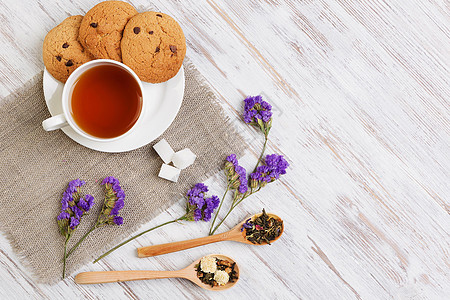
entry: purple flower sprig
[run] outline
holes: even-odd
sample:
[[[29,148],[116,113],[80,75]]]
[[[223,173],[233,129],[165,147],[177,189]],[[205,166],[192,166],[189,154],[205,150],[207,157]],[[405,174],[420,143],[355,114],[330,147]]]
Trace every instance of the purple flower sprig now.
[[[246,171],[239,163],[236,157],[236,154],[232,154],[227,157],[225,165],[225,171],[227,175],[229,188],[237,190],[239,193],[243,194],[247,192],[248,188],[248,184]]]
[[[125,193],[121,187],[118,179],[111,176],[104,179],[101,184],[105,186],[105,198],[103,207],[101,212],[98,218],[96,226],[98,227],[106,224],[113,225],[123,225],[123,218],[119,215],[119,211],[124,207]]]
[[[100,185],[104,185],[105,189],[105,197],[102,209],[98,216],[96,224],[84,235],[80,239],[70,250],[67,254],[66,258],[74,252],[78,247],[87,237],[91,232],[100,227],[107,225],[123,225],[123,218],[119,216],[119,212],[124,206],[125,194],[122,188],[118,179],[114,177],[110,176],[105,178]]]
[[[88,194],[81,198],[80,189],[86,182],[80,179],[76,179],[69,182],[68,186],[63,195],[61,202],[61,211],[57,218],[57,223],[61,234],[65,237],[63,266],[63,278],[65,278],[66,259],[67,245],[69,240],[79,224],[84,214],[88,212],[94,204],[94,197]]]
[[[272,126],[272,106],[267,102],[263,100],[261,95],[256,96],[251,96],[247,97],[244,101],[244,112],[243,114],[244,122],[251,125],[257,126],[264,134],[267,137]]]
[[[114,247],[97,258],[94,262],[95,263],[108,255],[122,246],[135,239],[151,231],[169,224],[181,221],[209,221],[214,211],[219,205],[220,199],[215,194],[209,197],[205,194],[208,192],[208,188],[205,184],[201,183],[196,183],[193,188],[189,189],[186,195],[187,199],[186,204],[186,213],[182,216],[173,220],[171,220],[146,230],[128,239]]]
[[[265,138],[262,150],[255,167],[253,172],[256,172],[256,169],[261,161],[265,151],[268,140],[268,136],[271,128],[272,128],[272,106],[267,102],[263,100],[261,95],[256,96],[251,96],[247,97],[244,101],[244,112],[243,114],[244,122],[248,124],[253,125],[260,129],[263,134]]]

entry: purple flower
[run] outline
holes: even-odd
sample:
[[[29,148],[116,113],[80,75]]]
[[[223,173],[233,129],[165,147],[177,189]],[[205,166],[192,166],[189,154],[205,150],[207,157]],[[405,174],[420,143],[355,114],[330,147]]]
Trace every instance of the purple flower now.
[[[188,198],[188,201],[190,205],[196,206],[199,201],[202,201],[199,199],[203,199],[202,197],[196,196],[192,196]]]
[[[187,196],[187,197],[196,196],[203,196],[203,192],[204,193],[208,192],[208,188],[205,184],[201,183],[197,183],[193,188],[188,191]]]
[[[235,172],[240,176],[245,176],[246,172],[245,168],[241,167],[243,166],[237,165],[235,168]]]
[[[82,215],[83,215],[83,211],[76,206],[73,206],[69,208],[72,210],[72,211],[74,215],[77,219],[81,219]]]
[[[272,116],[272,106],[267,102],[262,100],[262,96],[258,95],[253,97],[249,96],[244,101],[244,111],[243,115],[245,123],[258,123],[258,120],[262,120],[266,128],[261,128],[261,130],[266,131],[270,129],[270,123]]]
[[[203,212],[203,220],[207,222],[208,221],[211,219],[212,214],[217,207],[219,206],[220,200],[218,196],[214,195],[212,197],[205,199],[206,205],[206,207]]]
[[[194,212],[194,221],[198,221],[202,219],[202,213],[201,209],[195,209]]]
[[[85,181],[79,179],[75,179],[75,180],[70,181],[68,187],[66,191],[67,192],[71,194],[72,194],[78,191],[78,188],[84,185],[85,185]]]
[[[243,194],[247,192],[248,188],[248,183],[246,171],[243,167],[239,165],[238,161],[235,154],[232,154],[227,157],[225,165],[225,169],[231,189],[237,189],[239,193]]]
[[[92,195],[86,195],[84,199],[80,197],[79,190],[81,186],[85,185],[85,181],[78,179],[76,179],[69,182],[67,188],[64,192],[61,202],[61,213],[57,217],[57,221],[61,234],[65,236],[70,236],[72,230],[74,230],[79,223],[84,213],[90,209],[94,203]]]
[[[101,184],[105,186],[106,194],[102,210],[97,220],[97,225],[106,224],[114,224],[119,225],[123,224],[123,218],[118,215],[120,210],[124,207],[125,193],[122,188],[118,179],[112,176],[104,178]]]
[[[117,193],[122,191],[122,189],[118,181],[112,185],[112,189],[116,192],[117,195]]]
[[[187,192],[188,201],[190,205],[196,206],[200,209],[202,208],[205,203],[204,196],[207,191],[208,191],[208,187],[202,183],[197,183],[194,187]]]
[[[286,174],[286,170],[289,165],[282,155],[273,154],[271,155],[267,155],[265,159],[265,164],[273,171],[275,171],[280,174]]]
[[[78,200],[78,204],[77,204],[79,208],[85,211],[88,211],[90,207],[89,206],[86,201],[82,198],[81,198],[79,202]]]
[[[259,184],[263,186],[268,183],[272,182],[278,179],[281,175],[286,174],[286,170],[289,164],[282,155],[273,154],[271,155],[267,155],[264,161],[265,164],[258,167],[256,171],[250,175],[252,188],[254,188]]]
[[[62,208],[61,210],[63,211],[67,209],[68,207],[68,202],[67,200],[63,198],[61,202]]]
[[[88,212],[90,209],[94,204],[94,199],[92,195],[87,194],[84,199],[82,197],[79,201],[77,205],[80,208],[86,212]]]
[[[211,198],[207,198],[206,201],[207,208],[211,210],[215,210],[219,205],[220,201],[219,197],[215,195],[214,194]]]
[[[120,183],[118,179],[112,176],[109,176],[104,179],[101,184],[106,186],[106,189],[110,189],[114,192],[114,196],[112,197],[115,202],[114,208],[117,212],[121,209],[123,208],[124,204],[125,194],[120,185]],[[118,213],[116,213],[111,213],[111,215],[114,215]],[[107,200],[111,200],[109,199],[105,199],[105,201]]]
[[[261,106],[263,110],[264,108],[264,111],[271,111],[272,107],[270,104],[265,101],[261,101]]]
[[[238,165],[235,169],[236,172],[239,176],[239,184],[240,182],[238,189],[239,193],[244,194],[248,189],[248,181],[246,175],[246,171],[243,167]]]
[[[108,177],[107,177],[102,181],[101,185],[104,185],[108,183],[112,185],[116,184],[114,183],[119,183],[119,181],[115,178],[112,176]]]
[[[259,172],[254,172],[256,173],[251,173],[250,176],[251,179],[254,180],[258,181],[262,180],[262,174]]]
[[[63,194],[62,200],[62,204],[63,202],[67,203],[74,200],[73,199],[73,198],[71,190],[68,188]]]
[[[115,203],[115,205],[113,209],[111,210],[110,215],[118,215],[119,211],[124,207],[124,200],[122,199],[118,199]]]
[[[121,190],[117,192],[116,195],[118,199],[123,199],[125,198],[125,194],[123,190]]]
[[[241,183],[241,184],[238,188],[238,192],[242,194],[246,193],[248,191],[248,187],[247,182],[246,180],[245,183]]]
[[[73,230],[78,226],[80,222],[79,219],[75,218],[76,217],[71,217],[70,219],[70,223],[69,227]]]
[[[247,219],[245,223],[244,222],[243,227],[248,228],[252,228],[253,226],[253,225],[249,223],[251,219],[250,217],[249,219]]]
[[[248,190],[248,184],[246,170],[242,166],[238,165],[237,167],[236,165],[235,171],[238,176],[237,180],[235,181],[234,188],[237,188],[238,192],[243,194],[244,193]]]
[[[58,215],[57,220],[59,221],[63,219],[68,219],[70,218],[70,214],[67,212],[63,211]]]
[[[123,218],[119,216],[114,216],[113,222],[117,225],[122,225],[123,223]]]
[[[208,190],[208,187],[202,183],[197,183],[193,188],[188,191],[187,195],[188,199],[187,203],[188,219],[196,221],[202,220],[207,221],[211,220],[211,215],[218,206],[220,202],[220,198],[215,195],[211,196],[211,197],[207,199],[205,194]]]
[[[85,200],[87,203],[89,208],[88,210],[95,204],[94,201],[94,197],[92,195],[88,194],[85,196]]]
[[[265,165],[262,165],[258,167],[256,173],[258,173],[254,175],[254,177],[258,177],[260,178],[259,181],[264,181],[268,183],[272,181],[272,177],[277,177],[274,179],[278,179],[279,175],[278,173],[270,171],[272,169]]]
[[[196,200],[196,205],[200,210],[205,204],[205,199],[201,197],[197,197]]]
[[[74,194],[78,193],[78,189],[82,186],[85,185],[85,181],[79,179],[75,179],[75,180],[70,181],[66,190],[64,191],[62,201],[61,200],[62,208],[63,210],[67,209],[68,203],[74,201]]]
[[[232,154],[230,155],[225,159],[229,162],[233,164],[233,166],[237,167],[236,166],[238,165],[238,161],[236,155],[237,154]]]
[[[213,210],[211,210],[207,208],[207,210],[206,208],[203,212],[204,217],[203,215],[203,219],[205,222],[209,222],[207,221],[211,220],[211,215],[212,217]]]
[[[269,122],[269,121],[272,116],[272,112],[268,111],[261,111],[260,114],[262,121],[266,123]]]

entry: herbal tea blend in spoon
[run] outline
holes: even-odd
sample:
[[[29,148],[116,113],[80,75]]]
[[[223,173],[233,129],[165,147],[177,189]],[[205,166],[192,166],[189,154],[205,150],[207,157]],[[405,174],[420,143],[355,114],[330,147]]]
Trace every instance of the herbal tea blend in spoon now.
[[[283,229],[283,220],[279,219],[269,216],[263,208],[262,214],[255,218],[249,218],[243,225],[241,231],[245,231],[245,236],[247,240],[255,244],[270,244],[270,242],[276,240],[280,236]]]
[[[179,251],[217,242],[226,241],[234,241],[254,245],[264,245],[277,240],[282,234],[284,229],[283,222],[277,215],[272,214],[268,214],[263,210],[263,214],[257,214],[246,220],[240,223],[229,231],[223,233],[195,239],[158,245],[139,248],[137,249],[138,257],[144,257],[155,256]]]
[[[172,271],[119,271],[82,272],[75,277],[75,282],[79,284],[87,284],[106,283],[139,280],[170,278],[184,278],[189,280],[202,288],[209,290],[224,290],[233,287],[237,282],[239,278],[239,268],[234,260],[226,256],[218,254],[211,254],[195,261],[184,269]]]

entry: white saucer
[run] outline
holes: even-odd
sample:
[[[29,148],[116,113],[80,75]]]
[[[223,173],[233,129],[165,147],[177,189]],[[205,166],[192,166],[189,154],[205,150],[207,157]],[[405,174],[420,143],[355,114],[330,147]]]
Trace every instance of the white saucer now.
[[[136,149],[148,144],[158,137],[168,128],[175,118],[181,106],[184,93],[185,83],[184,68],[182,67],[176,76],[166,82],[157,84],[142,82],[143,86],[143,100],[150,102],[142,113],[144,114],[140,124],[129,134],[117,140],[110,142],[98,142],[90,140],[78,134],[69,126],[62,128],[62,131],[73,140],[86,147],[95,150],[105,152],[124,152]],[[43,87],[45,100],[50,113],[53,116],[63,113],[61,100],[64,84],[52,77],[48,71],[44,68],[43,81]]]

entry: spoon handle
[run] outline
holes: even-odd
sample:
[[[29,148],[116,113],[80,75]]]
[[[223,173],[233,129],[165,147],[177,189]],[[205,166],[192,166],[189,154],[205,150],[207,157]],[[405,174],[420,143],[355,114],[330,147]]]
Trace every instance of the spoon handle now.
[[[234,238],[233,231],[229,231],[223,233],[205,237],[194,239],[176,242],[157,245],[142,247],[137,249],[138,257],[142,258],[147,257],[160,255],[179,251],[196,247],[212,243],[228,240]]]
[[[137,280],[158,279],[165,278],[182,277],[186,277],[178,271],[137,271],[110,271],[88,272],[79,273],[75,278],[75,282],[78,284],[91,284],[104,283],[117,282]]]

